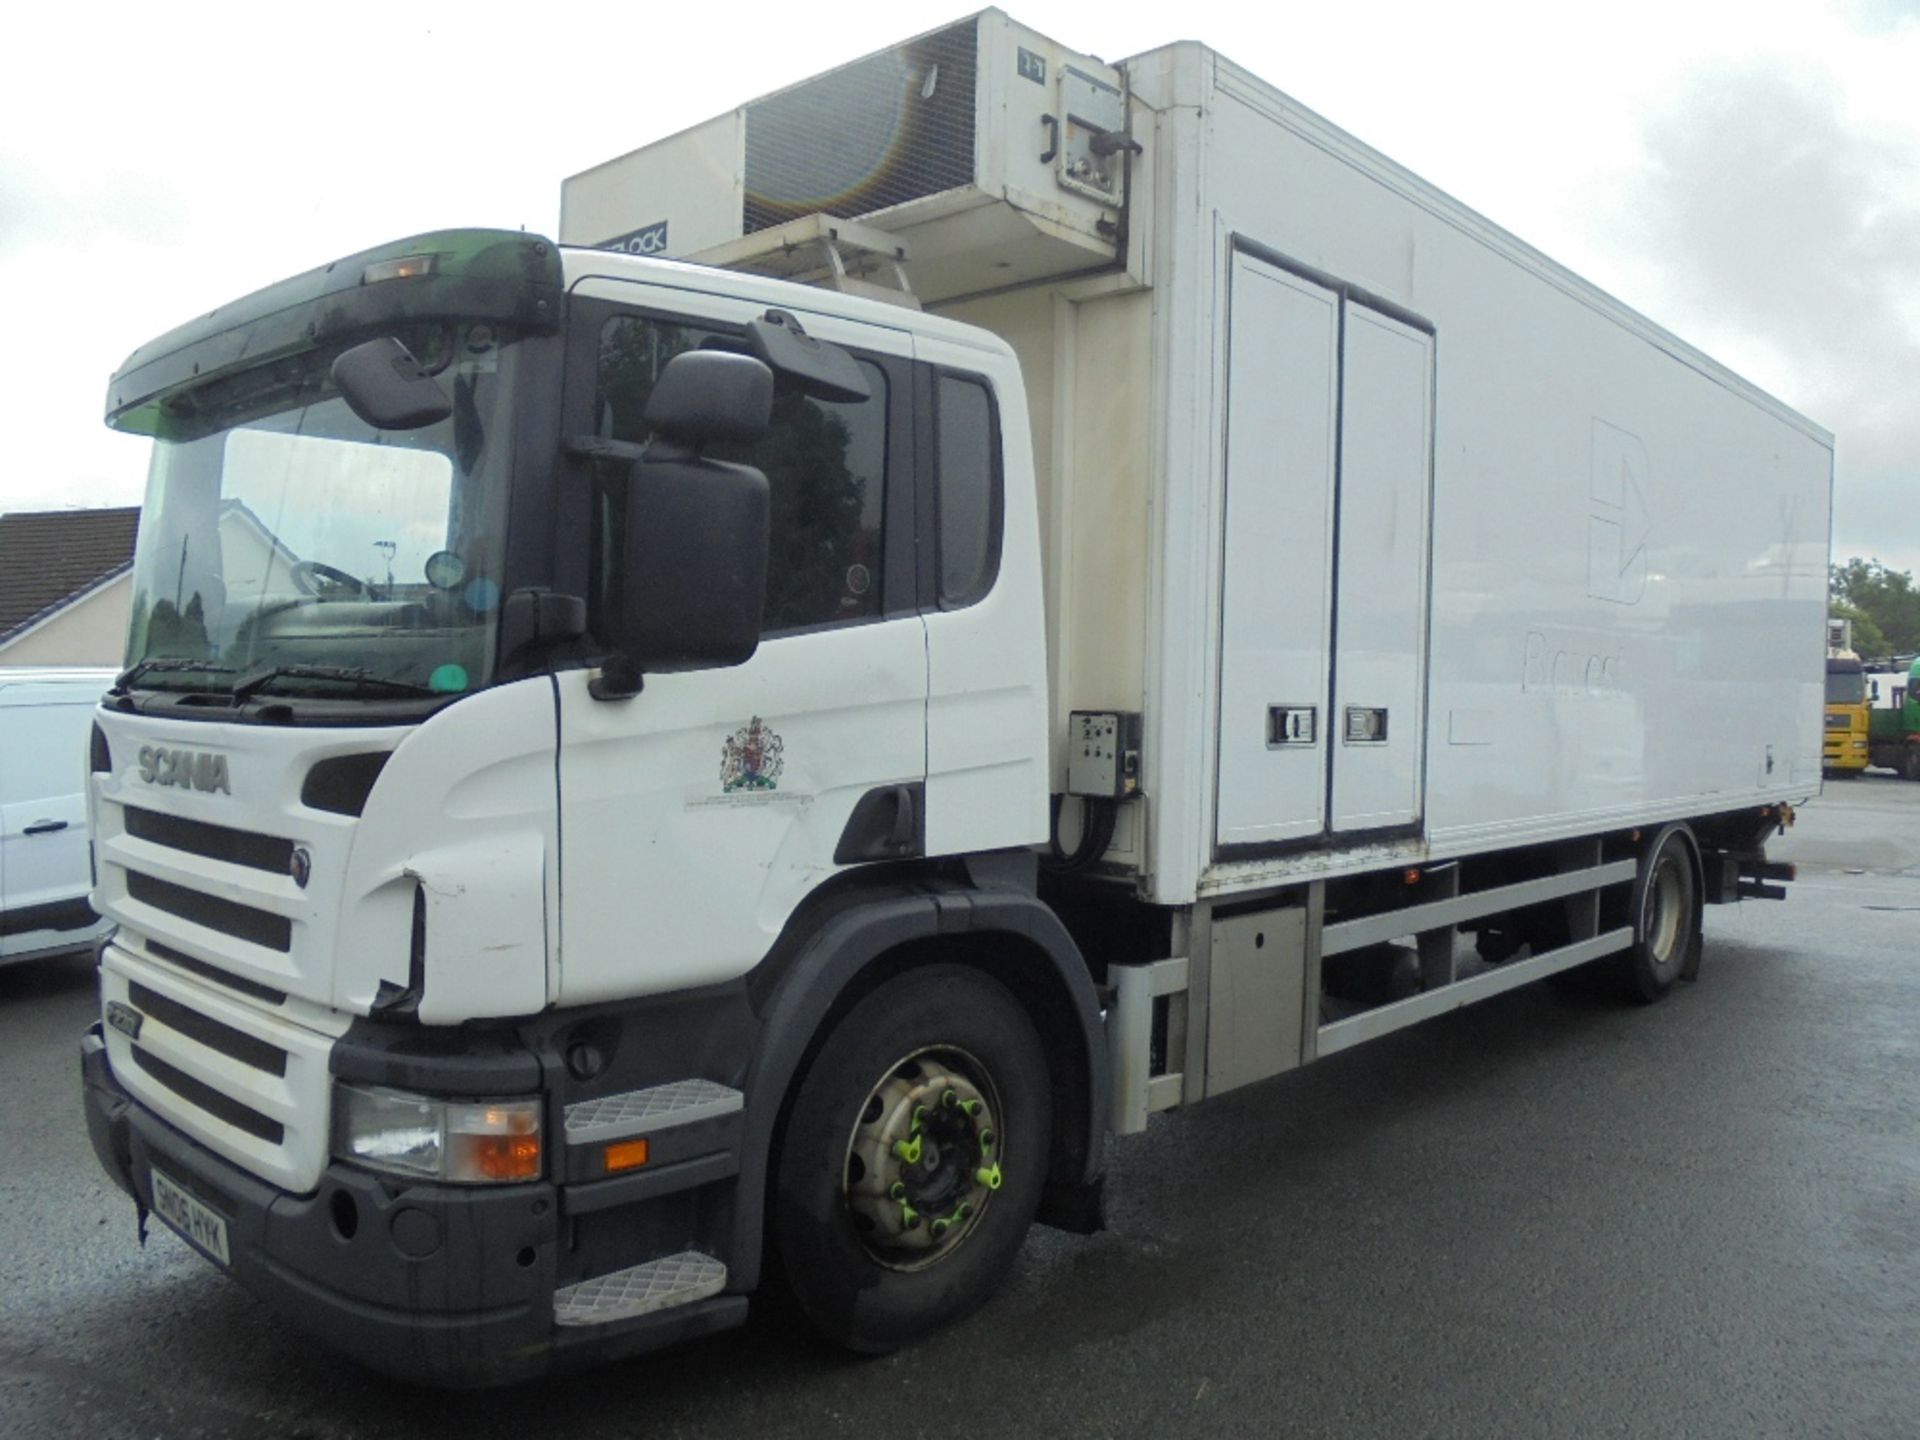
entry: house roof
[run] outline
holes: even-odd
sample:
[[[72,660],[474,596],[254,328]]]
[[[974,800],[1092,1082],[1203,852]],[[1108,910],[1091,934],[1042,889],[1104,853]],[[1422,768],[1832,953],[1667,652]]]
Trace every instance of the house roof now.
[[[82,595],[131,568],[140,507],[0,514],[0,644],[49,616]]]

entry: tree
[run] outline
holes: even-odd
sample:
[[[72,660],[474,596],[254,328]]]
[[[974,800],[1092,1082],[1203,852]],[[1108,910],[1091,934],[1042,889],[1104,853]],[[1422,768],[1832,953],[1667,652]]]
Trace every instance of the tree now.
[[[1920,650],[1920,589],[1909,572],[1889,570],[1876,559],[1867,561],[1855,556],[1844,565],[1830,566],[1830,595],[1836,616],[1851,612],[1868,620],[1879,633],[1879,644],[1870,646],[1863,637],[1861,624],[1855,623],[1855,650],[1863,655],[1909,653]]]

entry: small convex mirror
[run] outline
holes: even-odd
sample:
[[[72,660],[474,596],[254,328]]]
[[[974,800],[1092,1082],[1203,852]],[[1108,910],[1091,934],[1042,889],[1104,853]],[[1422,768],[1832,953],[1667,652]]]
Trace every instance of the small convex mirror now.
[[[465,561],[451,550],[440,550],[429,557],[425,563],[424,572],[428,583],[436,589],[444,591],[455,589],[465,579],[467,569]]]
[[[352,347],[338,355],[331,368],[331,377],[352,412],[363,421],[380,430],[415,430],[446,419],[453,411],[451,400],[401,341],[388,335]]]
[[[797,319],[785,311],[774,309],[748,324],[746,340],[749,351],[789,385],[811,398],[829,402],[860,402],[871,398],[871,386],[856,360],[843,348],[807,335]]]

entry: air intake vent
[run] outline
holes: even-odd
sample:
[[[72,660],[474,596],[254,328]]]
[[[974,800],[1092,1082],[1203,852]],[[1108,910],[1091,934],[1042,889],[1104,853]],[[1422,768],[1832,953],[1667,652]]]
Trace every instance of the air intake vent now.
[[[291,950],[291,921],[286,917],[129,870],[125,876],[129,898],[189,922],[268,949],[286,953]]]
[[[975,17],[748,105],[745,111],[745,185],[743,233],[754,233],[815,212],[848,219],[971,184],[974,178],[975,106],[979,19]]]

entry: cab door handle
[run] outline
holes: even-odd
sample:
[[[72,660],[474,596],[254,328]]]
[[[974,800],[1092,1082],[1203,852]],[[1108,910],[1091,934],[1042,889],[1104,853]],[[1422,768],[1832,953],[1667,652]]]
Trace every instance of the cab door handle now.
[[[854,806],[835,850],[834,864],[919,857],[925,852],[925,782],[915,782],[877,787],[866,792]]]
[[[50,820],[39,820],[25,827],[23,834],[29,836],[33,836],[57,832],[68,828],[70,822]]]

